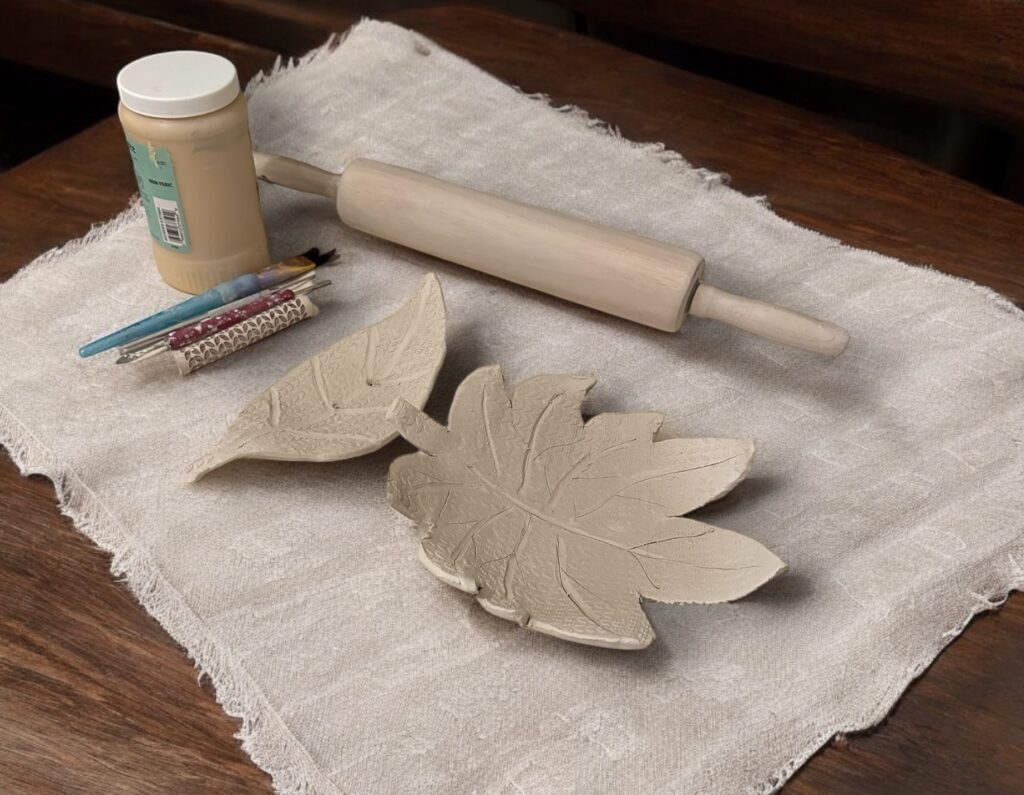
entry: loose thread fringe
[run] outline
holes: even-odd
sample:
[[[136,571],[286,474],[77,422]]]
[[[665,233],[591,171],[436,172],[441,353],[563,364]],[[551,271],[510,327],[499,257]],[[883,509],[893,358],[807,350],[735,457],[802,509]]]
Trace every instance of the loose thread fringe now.
[[[60,511],[71,520],[79,531],[112,556],[110,567],[113,575],[128,588],[140,603],[185,650],[200,672],[199,677],[208,676],[214,687],[217,700],[227,714],[243,722],[236,736],[255,764],[271,775],[276,790],[287,795],[308,795],[338,791],[319,769],[274,710],[258,686],[218,643],[172,585],[164,577],[146,551],[137,544],[76,473],[57,459],[4,405],[0,404],[0,441],[24,476],[36,474],[46,476],[53,482]]]
[[[199,670],[199,679],[206,675],[213,684],[218,702],[227,714],[243,722],[237,737],[255,764],[270,774],[276,791],[289,795],[304,795],[340,791],[318,767],[300,741],[295,738],[247,672],[224,651],[180,595],[166,579],[144,549],[140,549],[77,474],[53,456],[7,408],[0,403],[0,440],[23,475],[41,474],[53,481],[60,509],[84,535],[112,555],[111,572],[129,587],[142,606],[182,645]],[[991,596],[975,595],[963,618],[936,638],[935,647],[927,650],[920,661],[905,669],[902,676],[892,682],[872,709],[855,720],[823,730],[764,781],[749,789],[758,795],[777,792],[818,749],[833,738],[866,731],[884,719],[906,688],[930,666],[942,649],[960,635],[977,614],[1001,606],[1011,591],[1024,589],[1024,573],[1020,564],[1006,589]],[[639,143],[623,138],[618,127],[591,116],[576,105],[553,106],[548,95],[518,93],[574,120],[588,128],[612,137],[670,167],[677,174],[694,178],[709,189],[729,185],[729,175],[691,166],[682,155],[658,143]],[[39,265],[73,255],[85,247],[142,220],[143,210],[137,196],[126,210],[105,224],[95,226],[83,237],[46,252],[13,276],[8,284],[15,284]],[[343,33],[332,35],[325,44],[298,59],[277,59],[271,69],[254,77],[246,87],[246,94],[272,84],[297,69],[330,56],[363,21]],[[989,288],[924,267],[920,269],[930,278],[957,280],[982,293],[999,308],[1024,321],[1024,312]],[[839,251],[853,248],[775,216],[786,225],[820,236]],[[745,197],[766,212],[772,212],[765,196]],[[907,264],[885,256],[892,263],[907,269]]]
[[[275,62],[269,69],[257,73],[246,85],[245,92],[247,96],[251,96],[254,91],[271,85],[293,72],[306,66],[322,60],[334,53],[352,32],[368,20],[364,17],[355,25],[343,32],[331,34],[323,45],[301,56],[285,58],[279,55],[275,58]]]
[[[1018,564],[1018,574],[1003,591],[990,597],[975,594],[964,618],[937,637],[935,647],[927,650],[919,661],[905,669],[902,676],[892,683],[867,714],[845,724],[833,726],[813,737],[799,753],[790,758],[762,782],[752,786],[749,791],[754,795],[769,795],[781,789],[802,765],[824,745],[834,739],[845,739],[848,734],[866,732],[884,720],[910,684],[927,670],[946,646],[959,636],[979,613],[996,609],[1004,603],[1012,591],[1024,589],[1024,574]],[[555,112],[566,114],[590,129],[612,136],[632,148],[654,157],[678,173],[695,176],[708,188],[728,186],[732,179],[728,174],[693,167],[680,153],[667,149],[662,142],[640,143],[623,138],[618,127],[602,120],[593,118],[587,111],[574,105],[554,106],[548,95],[541,93],[529,94],[516,89],[528,99],[542,103]],[[927,266],[913,266],[890,257],[884,258],[904,269],[914,267],[930,278],[955,280],[981,294],[1000,309],[1024,321],[1024,312],[1007,299],[990,289],[969,280],[951,276]],[[766,196],[743,196],[791,227],[822,237],[838,251],[853,250],[851,246],[795,224],[774,214]]]
[[[539,103],[554,112],[564,114],[588,128],[617,139],[630,149],[638,150],[668,166],[677,174],[696,177],[706,188],[730,187],[731,177],[727,172],[718,172],[693,166],[678,152],[668,149],[662,142],[637,142],[624,138],[617,126],[603,120],[592,117],[585,109],[570,104],[555,106],[547,93],[528,93],[516,86],[511,86],[520,96]],[[1024,322],[1024,310],[992,289],[968,279],[944,273],[927,264],[911,264],[877,252],[872,252],[892,266],[919,271],[927,278],[937,280],[948,280],[966,286],[992,303],[1000,310]],[[752,196],[732,191],[740,199],[753,203],[762,212],[769,213],[776,222],[822,240],[828,247],[838,252],[854,251],[858,249],[814,230],[799,225],[775,213],[767,196],[761,195]]]
[[[644,154],[655,158],[663,164],[673,167],[677,173],[695,176],[703,184],[707,186],[727,185],[732,181],[729,174],[692,166],[679,152],[668,149],[662,142],[636,142],[623,137],[619,127],[601,119],[595,118],[586,110],[573,104],[555,105],[548,94],[540,92],[528,93],[517,86],[511,87],[526,99],[538,102],[553,111],[568,116],[585,127],[617,139],[630,149],[638,150]],[[761,203],[765,197],[755,197]]]
[[[971,594],[972,600],[967,606],[964,616],[949,629],[938,634],[935,638],[935,645],[924,653],[919,661],[905,668],[897,679],[892,681],[871,709],[861,716],[844,724],[833,726],[818,734],[797,754],[792,757],[764,781],[749,788],[750,795],[770,795],[780,790],[799,769],[822,747],[831,741],[841,744],[846,742],[849,735],[866,733],[883,722],[910,685],[927,671],[946,647],[962,634],[979,614],[996,610],[1006,602],[1012,592],[1024,590],[1024,577],[1019,568],[1005,588],[990,596]],[[1010,553],[1010,561],[1017,561]]]
[[[4,405],[0,403],[0,441],[23,475],[42,474],[53,482],[60,511],[72,521],[75,527],[111,556],[111,573],[128,587],[139,602],[184,649],[199,671],[199,681],[205,676],[212,682],[218,702],[228,715],[241,721],[241,728],[235,735],[254,763],[272,777],[275,791],[288,795],[309,795],[339,792],[278,715],[256,682],[220,645],[172,585],[165,578],[147,552],[137,544],[76,473],[57,459]],[[15,285],[40,266],[75,255],[84,248],[143,221],[144,209],[137,194],[125,210],[104,224],[94,225],[87,234],[42,254],[12,276],[7,285]],[[331,37],[324,45],[302,57],[284,62],[279,57],[271,69],[252,78],[246,89],[247,93],[276,81],[289,72],[332,54],[352,30]]]
[[[131,200],[125,210],[107,222],[92,225],[89,231],[82,237],[71,240],[40,255],[26,265],[18,269],[6,282],[7,286],[16,285],[35,269],[46,263],[68,257],[93,243],[104,239],[141,220],[144,215],[144,209],[137,193]]]

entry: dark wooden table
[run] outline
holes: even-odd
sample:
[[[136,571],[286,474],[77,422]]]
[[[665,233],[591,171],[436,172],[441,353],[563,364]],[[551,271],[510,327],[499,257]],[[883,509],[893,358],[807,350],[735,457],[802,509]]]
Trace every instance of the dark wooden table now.
[[[180,649],[109,574],[109,557],[80,536],[56,508],[53,485],[41,478],[22,478],[6,455],[0,458],[0,792],[266,792],[271,782],[247,758],[233,737],[238,724],[224,715]],[[738,190],[767,196],[779,214],[843,240],[977,280],[1024,302],[1024,208],[835,130],[811,114],[655,63],[573,34],[480,11],[444,8],[396,14],[396,18],[526,91],[547,91],[556,103],[574,103],[619,126],[630,139],[663,141],[699,166],[730,172]],[[887,722],[868,734],[835,742],[814,757],[785,789],[789,793],[1022,793],[1024,784],[1024,599],[1014,596],[1000,612],[977,619],[908,692]],[[120,131],[112,117],[0,177],[0,276],[7,277],[31,258],[120,211],[135,188]],[[111,38],[90,67],[104,81],[110,68],[150,49],[157,35],[163,48],[198,46],[230,53],[246,72],[270,62],[272,52],[251,44],[60,0],[19,5],[20,23],[0,31],[0,56],[41,60],[26,19],[41,23],[57,14],[87,37],[113,23],[124,35]],[[290,21],[289,33],[299,41],[324,39],[324,19]]]

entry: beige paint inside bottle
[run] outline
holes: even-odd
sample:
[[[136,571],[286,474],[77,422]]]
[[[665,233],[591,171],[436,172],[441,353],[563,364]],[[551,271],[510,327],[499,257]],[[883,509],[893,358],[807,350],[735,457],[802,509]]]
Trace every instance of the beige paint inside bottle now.
[[[127,139],[152,239],[152,247],[159,273],[166,283],[188,293],[199,293],[233,277],[267,267],[270,263],[260,206],[244,95],[240,91],[236,68],[226,59],[208,52],[178,51],[151,55],[128,64],[117,76],[120,101],[118,112]]]

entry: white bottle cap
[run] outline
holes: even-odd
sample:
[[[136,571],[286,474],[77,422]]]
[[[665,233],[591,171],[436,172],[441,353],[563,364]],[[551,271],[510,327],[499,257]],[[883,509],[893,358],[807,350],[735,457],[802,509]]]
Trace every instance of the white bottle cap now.
[[[161,118],[178,118],[196,116],[215,111],[228,105],[238,96],[240,88],[236,69],[230,61],[216,54],[198,51],[171,51],[147,56],[134,61],[122,68],[116,78],[121,102],[129,109],[142,115]]]

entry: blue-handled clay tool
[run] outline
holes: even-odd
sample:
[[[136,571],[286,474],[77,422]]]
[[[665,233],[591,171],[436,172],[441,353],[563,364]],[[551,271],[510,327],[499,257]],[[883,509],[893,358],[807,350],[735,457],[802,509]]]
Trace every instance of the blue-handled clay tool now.
[[[310,270],[327,261],[333,256],[334,250],[321,255],[318,248],[313,248],[301,255],[290,258],[257,273],[242,275],[89,343],[79,349],[80,357],[87,357],[172,327],[278,284]]]

